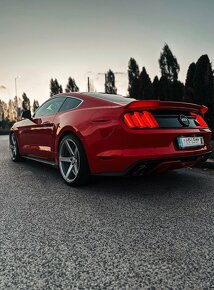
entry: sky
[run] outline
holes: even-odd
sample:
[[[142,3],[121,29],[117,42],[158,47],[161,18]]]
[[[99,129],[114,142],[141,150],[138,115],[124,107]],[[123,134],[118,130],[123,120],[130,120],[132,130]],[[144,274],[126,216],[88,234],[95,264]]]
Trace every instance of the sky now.
[[[214,20],[214,0],[208,0],[104,0],[4,0],[0,0],[0,99],[8,100],[15,96],[15,77],[20,76],[17,82],[18,96],[25,92],[31,100],[36,99],[41,103],[49,97],[49,84],[51,78],[57,78],[60,84],[65,88],[69,76],[75,79],[81,91],[87,91],[87,75],[91,78],[97,91],[104,91],[104,73],[111,68],[116,74],[116,85],[118,89],[118,93],[126,95],[128,86],[127,71],[129,58],[134,56],[141,70],[144,65],[151,79],[156,75],[160,76],[158,61],[163,45],[167,43],[176,57],[180,66],[179,80],[184,81],[189,64],[196,61],[203,54],[208,54],[212,63],[214,59],[214,38],[213,34]]]

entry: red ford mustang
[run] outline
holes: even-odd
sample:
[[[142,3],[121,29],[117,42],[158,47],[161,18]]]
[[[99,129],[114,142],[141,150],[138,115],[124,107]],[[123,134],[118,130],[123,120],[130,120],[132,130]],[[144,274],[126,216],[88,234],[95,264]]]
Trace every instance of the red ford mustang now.
[[[140,175],[153,172],[162,172],[167,170],[193,166],[206,160],[211,152],[211,132],[203,118],[207,110],[206,107],[193,104],[176,102],[163,102],[158,100],[144,101],[139,101],[121,96],[98,93],[64,93],[51,98],[38,108],[32,117],[28,112],[23,113],[24,119],[14,124],[10,133],[10,149],[12,160],[17,161],[23,158],[27,158],[59,166],[61,174],[66,183],[70,185],[78,185],[86,183],[92,175]]]

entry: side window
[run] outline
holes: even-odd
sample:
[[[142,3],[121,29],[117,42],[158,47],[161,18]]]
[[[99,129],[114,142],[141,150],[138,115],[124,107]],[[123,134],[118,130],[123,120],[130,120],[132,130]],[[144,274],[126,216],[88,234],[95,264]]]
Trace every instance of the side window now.
[[[62,112],[73,109],[80,105],[82,101],[82,100],[70,97],[69,96],[63,104],[61,108],[60,107],[60,112]]]
[[[42,117],[40,116],[45,116],[57,113],[61,107],[66,98],[64,97],[56,97],[58,98],[53,98],[44,103],[41,107],[40,106],[36,112],[35,111],[34,118]]]

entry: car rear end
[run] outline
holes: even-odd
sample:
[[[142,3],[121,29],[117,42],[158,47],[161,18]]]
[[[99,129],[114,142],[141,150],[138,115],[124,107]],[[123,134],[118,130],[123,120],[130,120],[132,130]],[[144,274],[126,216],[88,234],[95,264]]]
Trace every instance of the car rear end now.
[[[83,139],[86,150],[90,168],[91,174],[116,175],[124,175],[128,174],[137,175],[141,175],[145,173],[157,172],[190,166],[195,166],[200,163],[205,161],[211,153],[211,132],[204,120],[204,116],[207,110],[206,107],[188,103],[153,100],[146,100],[138,101],[118,95],[98,94],[90,94],[89,98],[93,104],[91,109],[89,126],[84,131]]]
[[[181,168],[189,166],[195,166],[200,163],[205,161],[211,153],[211,132],[204,120],[204,115],[207,111],[207,107],[187,103],[173,102],[164,102],[156,101],[134,101],[125,106],[124,111],[121,117],[120,123],[123,130],[123,165],[127,173],[131,173],[135,175],[139,175],[147,172],[162,172],[167,170]]]

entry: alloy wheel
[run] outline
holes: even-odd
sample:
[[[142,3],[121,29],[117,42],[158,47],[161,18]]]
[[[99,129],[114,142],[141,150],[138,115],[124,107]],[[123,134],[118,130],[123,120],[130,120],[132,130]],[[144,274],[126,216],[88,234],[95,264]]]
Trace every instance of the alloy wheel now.
[[[11,134],[10,139],[10,153],[12,160],[15,160],[17,157],[17,143],[16,138],[14,134]]]
[[[80,166],[80,154],[77,146],[75,142],[68,138],[63,141],[63,142],[60,147],[59,156],[59,164],[61,173],[64,179],[69,183],[70,183],[75,180],[79,172]]]

